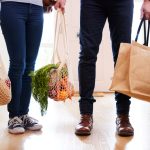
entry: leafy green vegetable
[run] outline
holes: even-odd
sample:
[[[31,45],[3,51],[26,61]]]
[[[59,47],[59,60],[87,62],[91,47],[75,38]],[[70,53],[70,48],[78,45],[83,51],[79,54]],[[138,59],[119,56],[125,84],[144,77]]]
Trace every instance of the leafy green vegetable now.
[[[32,81],[32,93],[35,100],[40,104],[41,110],[41,114],[44,115],[44,114],[47,110],[48,104],[48,94],[49,86],[48,84],[50,79],[50,75],[49,74],[52,69],[57,69],[59,66],[59,64],[49,64],[45,66],[36,71],[30,73],[30,74]]]

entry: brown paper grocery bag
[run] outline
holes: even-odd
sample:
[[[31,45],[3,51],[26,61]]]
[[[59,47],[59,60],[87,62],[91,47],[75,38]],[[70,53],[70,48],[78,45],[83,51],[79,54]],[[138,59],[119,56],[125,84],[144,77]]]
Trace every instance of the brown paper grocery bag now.
[[[150,48],[146,46],[140,44],[136,42],[132,42],[131,44],[123,43],[121,43],[118,57],[114,72],[114,74],[110,90],[119,92],[132,97],[143,100],[150,101]]]

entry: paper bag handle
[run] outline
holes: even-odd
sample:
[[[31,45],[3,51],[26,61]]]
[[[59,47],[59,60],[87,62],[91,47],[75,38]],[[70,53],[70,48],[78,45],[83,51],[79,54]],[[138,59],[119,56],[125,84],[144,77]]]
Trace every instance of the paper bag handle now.
[[[146,20],[143,18],[142,18],[138,28],[135,40],[137,42],[139,35],[139,34],[141,30],[142,24],[144,28],[144,44],[142,44],[148,46],[149,41],[149,37],[150,25],[150,21],[148,21],[148,27],[146,32]]]

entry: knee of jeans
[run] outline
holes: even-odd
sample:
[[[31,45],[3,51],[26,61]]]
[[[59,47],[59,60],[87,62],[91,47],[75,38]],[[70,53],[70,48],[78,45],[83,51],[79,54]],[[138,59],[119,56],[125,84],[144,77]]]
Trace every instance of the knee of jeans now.
[[[88,47],[90,48],[82,48],[79,56],[80,62],[91,63],[95,63],[97,59],[98,48],[96,47],[90,47],[92,48]]]
[[[19,76],[23,75],[25,68],[25,63],[23,62],[19,62],[15,63],[14,62],[10,63],[9,71],[9,75],[15,76]]]

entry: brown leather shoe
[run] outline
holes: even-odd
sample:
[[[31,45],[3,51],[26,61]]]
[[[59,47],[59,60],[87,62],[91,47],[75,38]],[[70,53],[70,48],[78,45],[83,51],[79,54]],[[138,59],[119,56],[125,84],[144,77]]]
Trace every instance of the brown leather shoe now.
[[[81,119],[80,123],[76,126],[75,130],[75,134],[78,135],[84,136],[92,134],[91,133],[91,131],[93,127],[93,119],[92,115],[81,115]]]
[[[116,126],[117,134],[121,136],[133,136],[134,134],[134,130],[129,120],[129,116],[127,115],[118,115],[116,119]]]

